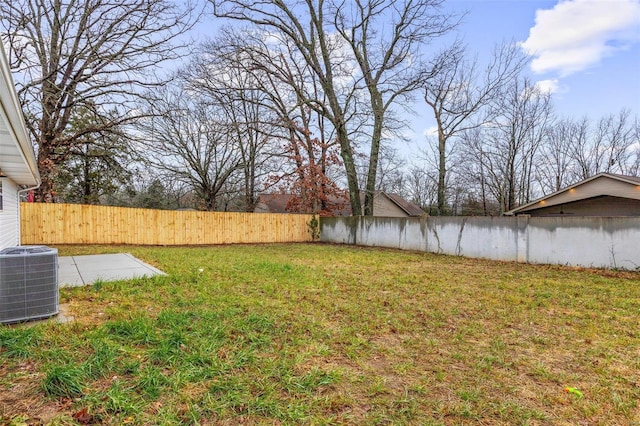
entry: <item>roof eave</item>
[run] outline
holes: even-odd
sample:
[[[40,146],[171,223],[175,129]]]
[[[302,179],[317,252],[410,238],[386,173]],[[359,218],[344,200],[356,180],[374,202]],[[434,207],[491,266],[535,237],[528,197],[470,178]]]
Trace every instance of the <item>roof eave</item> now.
[[[409,217],[420,217],[420,215],[417,215],[413,213],[403,206],[398,202],[391,196],[385,192],[380,190],[380,194],[382,194],[393,203],[403,211]]]
[[[542,197],[524,205],[503,213],[506,216],[512,216],[519,213],[523,213],[531,210],[535,210],[535,205],[550,198],[554,197],[596,179],[604,176],[616,180],[634,185],[638,185],[638,182],[629,179],[625,179],[624,176],[616,175],[604,172],[601,172],[586,179],[575,183],[567,187],[548,195]]]
[[[17,96],[9,65],[4,50],[1,40],[0,43],[0,106],[3,110],[4,114],[7,119],[6,125],[13,139],[16,143],[20,152],[24,164],[29,170],[32,179],[16,178],[8,174],[7,176],[11,178],[21,185],[32,186],[39,186],[41,182],[34,151],[27,132],[23,115]]]

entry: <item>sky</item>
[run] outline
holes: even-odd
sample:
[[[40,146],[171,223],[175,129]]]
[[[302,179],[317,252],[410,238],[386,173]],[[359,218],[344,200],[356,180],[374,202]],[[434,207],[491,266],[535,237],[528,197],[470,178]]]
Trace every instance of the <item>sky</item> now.
[[[530,65],[526,71],[531,79],[552,93],[554,109],[558,116],[578,119],[585,116],[593,120],[628,109],[640,118],[640,0],[445,0],[444,7],[451,12],[466,13],[456,35],[464,40],[470,55],[476,55],[480,63],[489,58],[495,45],[505,42],[515,41],[530,59]],[[400,150],[415,153],[415,148],[422,149],[428,142],[427,135],[434,135],[435,123],[432,113],[417,95],[414,117],[408,117],[409,127],[404,135],[410,143]]]
[[[624,108],[630,109],[634,115],[640,116],[640,0],[445,0],[444,7],[452,12],[467,12],[456,34],[467,44],[469,53],[478,57],[480,61],[489,57],[495,44],[505,41],[515,41],[530,56],[531,62],[527,71],[532,79],[553,93],[553,104],[558,115],[578,118],[587,116],[594,120],[609,114],[615,114]],[[419,95],[416,109],[418,115],[411,120],[412,134],[407,136],[416,142],[424,143],[425,135],[436,124]],[[205,36],[213,36],[222,23],[205,19],[198,31]]]
[[[556,111],[561,115],[580,117],[585,115],[595,119],[627,108],[640,115],[640,0],[448,0],[448,8],[468,12],[459,30],[470,50],[481,56],[490,54],[493,45],[504,40],[515,40],[531,60],[528,72],[533,80],[552,92]]]

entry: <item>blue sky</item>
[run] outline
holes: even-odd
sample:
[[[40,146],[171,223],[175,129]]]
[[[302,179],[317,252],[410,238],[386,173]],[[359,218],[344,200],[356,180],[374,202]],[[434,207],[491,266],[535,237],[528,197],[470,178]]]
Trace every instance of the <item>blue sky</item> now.
[[[526,71],[530,78],[552,92],[554,109],[558,116],[578,118],[586,116],[595,121],[610,114],[616,114],[624,108],[631,110],[633,115],[640,116],[640,0],[449,0],[444,4],[453,12],[467,13],[457,33],[466,43],[470,54],[477,55],[479,61],[486,60],[497,43],[515,41],[532,60]],[[424,149],[427,145],[425,135],[435,136],[436,127],[432,112],[418,103],[416,109],[419,114],[410,121],[411,130],[406,136],[413,142],[402,150]]]
[[[460,30],[470,49],[481,57],[488,55],[493,45],[503,40],[514,40],[522,43],[522,47],[531,57],[532,61],[528,71],[533,79],[540,82],[552,90],[555,108],[559,114],[578,117],[586,115],[594,119],[627,108],[640,115],[640,0],[567,0],[563,1],[535,0],[449,0],[448,8],[469,11]]]
[[[623,108],[630,109],[633,115],[640,115],[640,0],[445,0],[445,7],[453,12],[467,13],[457,32],[468,46],[468,54],[477,56],[480,62],[489,57],[495,45],[504,41],[516,41],[530,57],[531,65],[527,70],[532,80],[538,82],[553,93],[553,104],[558,115],[579,118],[586,116],[594,120],[610,114],[616,114]],[[435,121],[419,95],[415,107],[417,115],[409,119],[411,130],[404,135],[420,146],[424,146],[425,136],[435,126]],[[202,25],[210,36],[214,34],[211,20]]]
[[[628,108],[640,116],[640,0],[445,0],[445,7],[453,12],[468,12],[458,30],[458,35],[463,38],[471,55],[477,55],[480,61],[490,55],[495,44],[511,40],[521,43],[524,50],[531,55],[532,65],[528,70],[532,79],[540,82],[552,90],[557,114],[578,117],[586,115],[595,120],[605,115],[618,112],[623,108]],[[206,35],[213,36],[221,23],[205,20],[200,31]],[[425,120],[423,109],[418,105],[421,120]]]

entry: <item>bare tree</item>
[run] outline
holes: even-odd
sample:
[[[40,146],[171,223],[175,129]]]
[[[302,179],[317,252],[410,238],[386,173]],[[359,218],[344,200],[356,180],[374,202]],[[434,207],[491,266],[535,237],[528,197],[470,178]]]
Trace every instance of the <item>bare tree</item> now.
[[[578,180],[582,180],[601,172],[622,173],[632,174],[636,167],[638,153],[637,120],[632,120],[629,110],[622,109],[617,115],[612,114],[601,118],[596,123],[594,128],[590,128],[589,122],[585,119],[581,122],[580,137],[574,140],[571,149],[572,156],[577,165]]]
[[[275,187],[295,194],[291,207],[297,211],[320,212],[330,212],[330,204],[343,196],[332,177],[334,168],[342,163],[335,156],[335,148],[339,146],[334,129],[325,117],[309,106],[307,100],[312,99],[320,100],[324,98],[316,78],[309,71],[304,61],[296,61],[296,52],[287,50],[287,45],[270,46],[268,35],[254,31],[237,31],[229,30],[206,50],[216,52],[217,62],[227,66],[217,67],[213,64],[207,65],[208,74],[216,74],[215,68],[224,69],[217,81],[215,90],[231,95],[224,103],[228,105],[249,102],[252,106],[243,108],[257,111],[250,122],[233,120],[239,128],[261,137],[272,158],[277,157],[279,165],[278,170],[271,169],[269,178],[263,187]],[[199,87],[212,78],[204,76],[193,79],[192,85]],[[255,94],[249,97],[240,94],[250,91]],[[340,206],[344,205],[344,200],[340,200]],[[207,87],[207,91],[211,91],[212,87]]]
[[[332,123],[341,149],[353,215],[360,215],[362,211],[357,173],[354,157],[356,149],[350,126],[355,103],[362,102],[362,91],[367,95],[366,107],[372,113],[371,128],[368,140],[370,149],[364,214],[373,214],[373,190],[375,186],[380,142],[387,114],[396,101],[417,87],[415,70],[420,70],[418,46],[454,27],[449,16],[438,12],[443,0],[350,2],[307,1],[303,3],[278,1],[234,1],[211,0],[216,15],[257,25],[277,38],[289,49],[293,49],[317,80],[322,90],[323,99],[306,99],[305,103]],[[337,31],[340,37],[334,36],[333,31]]]
[[[475,198],[479,200],[479,208],[477,212],[484,215],[501,213],[493,208],[494,203],[490,195],[490,185],[493,167],[492,158],[489,156],[483,140],[484,136],[482,127],[476,127],[463,132],[460,136],[462,148],[458,154],[459,160],[460,178],[466,180]]]
[[[552,117],[551,112],[550,94],[541,90],[525,78],[514,81],[500,97],[494,100],[492,107],[499,112],[491,126],[482,134],[486,142],[484,149],[490,180],[490,186],[501,206],[502,212],[510,210],[521,204],[529,202],[532,195],[532,186],[536,153],[540,146]]]
[[[240,151],[233,133],[233,124],[228,122],[225,114],[218,105],[208,103],[204,101],[191,99],[186,91],[171,92],[166,90],[162,97],[146,107],[145,112],[148,118],[138,123],[138,129],[141,135],[140,148],[145,150],[147,161],[154,167],[186,183],[195,190],[202,203],[199,207],[205,210],[211,211],[218,209],[218,202],[230,178],[242,168],[242,161]]]
[[[632,125],[632,129],[631,138],[636,141],[629,146],[629,157],[627,161],[628,167],[627,174],[633,176],[640,176],[640,117],[636,116]]]
[[[335,136],[335,130],[324,116],[308,106],[304,99],[322,99],[322,91],[315,79],[311,78],[304,72],[304,66],[280,56],[278,60],[279,79],[274,80],[272,71],[263,75],[263,88],[269,95],[272,111],[278,118],[276,122],[278,127],[283,149],[281,158],[287,160],[278,173],[272,176],[274,185],[294,195],[287,208],[291,211],[332,215],[338,210],[342,210],[349,197],[337,185],[336,178],[340,175],[336,169],[342,165],[339,153],[339,144]],[[290,96],[285,95],[287,88]]]
[[[0,2],[0,18],[3,41],[10,47],[9,56],[12,69],[17,74],[18,92],[26,118],[28,128],[37,147],[38,165],[42,179],[39,200],[51,200],[57,169],[76,142],[91,133],[104,133],[132,121],[136,115],[131,113],[130,102],[141,93],[141,89],[162,82],[152,72],[158,64],[178,57],[178,46],[171,42],[191,27],[190,7],[180,9],[165,0],[12,0]],[[94,115],[106,117],[84,128],[79,128],[74,132],[64,132],[77,108],[92,108]],[[106,116],[104,110],[120,112],[115,116]]]
[[[586,141],[587,119],[583,118],[579,121],[568,119],[559,120],[550,126],[544,136],[544,141],[538,154],[536,176],[543,193],[547,194],[555,192],[578,180],[574,166],[575,162],[572,158],[572,153]]]
[[[579,119],[565,118],[552,124],[546,133],[538,156],[536,176],[543,193],[554,192],[601,172],[620,173],[634,176],[638,174],[640,163],[640,143],[638,118],[632,119],[629,111],[623,109],[617,115],[613,114],[603,117],[594,123],[586,117]]]
[[[258,191],[265,188],[265,179],[275,168],[273,162],[278,151],[272,137],[277,126],[270,100],[273,93],[264,90],[255,72],[250,71],[250,62],[242,49],[237,47],[234,40],[238,37],[231,32],[222,34],[218,39],[203,43],[190,65],[181,74],[184,84],[191,90],[195,91],[204,101],[217,105],[224,115],[239,151],[242,168],[242,181],[237,189],[243,193],[243,211],[253,211]]]
[[[329,102],[323,104],[309,98],[308,104],[329,119],[335,128],[340,145],[346,173],[352,210],[357,215],[361,214],[361,208],[356,170],[353,157],[354,152],[347,126],[348,118],[348,101],[350,94],[342,95],[335,75],[340,69],[335,62],[335,53],[338,47],[334,38],[325,32],[325,8],[322,1],[317,5],[311,2],[302,5],[303,15],[297,15],[298,8],[280,1],[222,1],[216,0],[212,2],[216,16],[229,18],[257,25],[281,40],[287,49],[294,48],[303,62],[307,64],[320,83]],[[266,68],[270,63],[257,64]]]
[[[382,145],[380,149],[376,188],[382,191],[397,194],[403,196],[407,195],[405,187],[405,172],[404,168],[406,161],[400,154],[397,148],[387,145]]]
[[[406,190],[411,201],[418,205],[424,210],[430,213],[432,212],[432,207],[436,202],[437,176],[426,171],[424,166],[413,166],[406,172]]]
[[[368,105],[372,113],[372,127],[370,141],[369,164],[366,178],[364,215],[373,215],[373,201],[383,131],[389,119],[389,113],[398,100],[409,100],[413,94],[431,74],[432,70],[427,71],[420,62],[421,54],[420,50],[427,42],[444,35],[454,29],[457,23],[452,16],[440,11],[442,0],[402,1],[386,1],[382,0],[366,1],[356,0],[352,2],[342,2],[337,4],[334,19],[335,28],[350,47],[358,65],[362,80],[368,95]],[[385,26],[389,26],[389,30],[385,31]]]
[[[519,53],[519,49],[513,44],[505,44],[495,49],[491,61],[481,77],[479,74],[476,61],[468,61],[465,57],[466,51],[460,42],[456,42],[449,48],[440,53],[432,62],[431,67],[432,78],[427,79],[424,88],[424,100],[433,112],[438,132],[438,163],[437,214],[445,214],[446,193],[447,155],[449,141],[464,132],[478,127],[492,120],[491,109],[483,109],[499,95],[503,87],[508,84],[520,73],[526,63],[524,56]]]

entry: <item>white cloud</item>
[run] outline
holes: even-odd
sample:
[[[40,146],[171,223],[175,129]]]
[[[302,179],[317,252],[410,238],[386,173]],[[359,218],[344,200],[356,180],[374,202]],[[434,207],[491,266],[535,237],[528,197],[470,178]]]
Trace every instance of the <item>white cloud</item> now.
[[[628,48],[631,44],[640,41],[640,0],[567,0],[558,2],[553,9],[540,10],[536,12],[535,24],[530,30],[528,39],[520,45],[526,53],[535,57],[530,66],[535,73],[556,72],[564,76],[583,70],[597,63],[603,58],[611,55],[619,50]]]
[[[536,86],[540,91],[544,93],[548,93],[552,94],[558,92],[560,87],[558,79],[549,79],[545,80],[537,81]]]
[[[432,126],[428,128],[423,130],[423,132],[422,132],[425,137],[437,137],[438,135],[438,127],[436,126]]]

